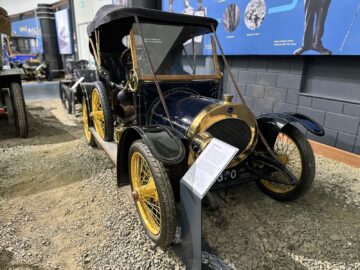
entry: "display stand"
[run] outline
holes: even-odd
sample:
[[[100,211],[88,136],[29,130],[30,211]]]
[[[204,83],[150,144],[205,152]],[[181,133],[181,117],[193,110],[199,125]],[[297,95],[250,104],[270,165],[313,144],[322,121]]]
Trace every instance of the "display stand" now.
[[[191,269],[202,269],[202,228],[201,224],[202,200],[211,187],[238,151],[238,149],[223,142],[217,139],[213,139],[180,181],[180,212],[178,216],[178,227],[177,231],[181,233],[175,241],[173,248],[180,258],[181,257],[186,266]],[[222,265],[221,269],[229,268],[222,264],[218,258],[218,264]]]

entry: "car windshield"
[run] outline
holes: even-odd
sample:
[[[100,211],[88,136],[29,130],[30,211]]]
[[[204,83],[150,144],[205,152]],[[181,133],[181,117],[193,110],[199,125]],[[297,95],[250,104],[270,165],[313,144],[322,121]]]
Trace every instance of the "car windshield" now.
[[[170,25],[163,25],[147,23],[140,23],[141,31],[156,75],[167,75],[169,78],[173,75],[191,75],[195,76],[202,75],[211,75],[215,76],[218,74],[217,65],[217,59],[213,54],[212,47],[214,42],[209,42],[211,39],[209,31],[205,28],[201,27]],[[140,73],[140,77],[144,77],[152,75],[151,69],[149,64],[138,28],[134,24],[133,29],[134,38],[133,39],[137,61],[137,68]]]

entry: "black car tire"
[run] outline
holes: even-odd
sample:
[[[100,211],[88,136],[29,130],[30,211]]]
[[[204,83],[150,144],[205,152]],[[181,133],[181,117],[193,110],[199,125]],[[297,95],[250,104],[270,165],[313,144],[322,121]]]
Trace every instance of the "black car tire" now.
[[[291,201],[296,199],[302,195],[310,189],[313,183],[315,175],[315,160],[313,151],[307,139],[303,133],[298,129],[291,125],[287,125],[281,132],[291,139],[295,144],[298,151],[300,155],[301,161],[301,170],[300,177],[298,185],[292,188],[291,190],[282,192],[277,192],[270,187],[276,185],[276,184],[268,182],[267,183],[260,179],[256,181],[259,188],[265,193],[274,199],[280,201]]]
[[[101,106],[101,109],[104,115],[104,136],[101,136],[101,135],[97,128],[96,123],[95,117],[93,117],[93,121],[95,129],[102,138],[103,140],[108,142],[113,140],[114,132],[114,126],[112,112],[109,99],[108,93],[102,82],[97,81],[99,82],[95,82],[94,88],[92,92],[92,106],[91,110],[93,113],[94,109],[93,102],[94,92],[96,92],[99,97]]]
[[[129,173],[131,181],[131,186],[132,192],[134,191],[133,178],[131,167],[132,158],[135,153],[140,153],[145,160],[149,167],[154,180],[158,197],[158,202],[160,209],[161,216],[160,217],[161,221],[160,224],[159,233],[155,235],[149,229],[142,217],[139,205],[134,197],[134,202],[142,224],[147,234],[154,243],[159,246],[165,247],[171,244],[175,236],[176,224],[176,215],[174,195],[169,178],[163,163],[162,163],[154,157],[146,144],[142,140],[138,140],[133,142],[130,148],[128,157]]]
[[[87,103],[85,98],[84,96],[82,103],[82,117],[84,132],[84,136],[86,141],[90,146],[95,147],[97,146],[96,143],[95,139],[90,130],[90,124],[89,111],[87,107]]]
[[[15,124],[17,135],[22,138],[26,138],[28,135],[28,125],[27,116],[24,98],[23,91],[20,83],[15,82],[11,84],[10,88],[11,94],[13,107]]]

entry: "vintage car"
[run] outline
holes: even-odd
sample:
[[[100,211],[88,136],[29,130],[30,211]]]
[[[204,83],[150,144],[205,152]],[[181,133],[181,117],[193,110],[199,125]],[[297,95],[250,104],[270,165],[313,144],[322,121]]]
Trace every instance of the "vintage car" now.
[[[21,76],[25,73],[20,69],[14,68],[10,68],[9,56],[6,49],[7,46],[5,37],[11,34],[11,26],[7,11],[0,7],[0,118],[6,117],[10,125],[15,125],[16,131],[18,136],[24,138],[28,136],[28,123],[26,110],[23,91],[21,83]],[[0,128],[0,134],[1,132],[1,126]]]
[[[74,113],[75,115],[76,111],[75,108],[76,104],[81,103],[82,99],[82,91],[79,85],[78,81],[85,82],[91,82],[97,80],[97,74],[95,70],[89,68],[89,62],[86,60],[79,60],[75,61],[67,61],[67,71],[68,73],[65,79],[60,81],[59,86],[59,90],[60,98],[64,107],[69,114]]]
[[[212,139],[216,138],[238,148],[238,152],[214,187],[228,188],[244,181],[254,180],[265,193],[278,200],[292,200],[307,191],[313,182],[315,173],[315,162],[312,149],[305,136],[294,124],[298,124],[315,134],[321,136],[325,133],[320,125],[304,115],[293,113],[266,114],[256,118],[245,102],[229,67],[216,34],[218,22],[211,18],[184,15],[140,8],[124,8],[114,5],[107,5],[100,9],[88,27],[89,43],[90,50],[96,61],[99,80],[82,86],[84,94],[83,103],[83,117],[85,137],[89,144],[94,145],[94,134],[107,142],[114,140],[118,143],[117,158],[117,179],[119,185],[130,182],[133,197],[141,222],[151,240],[161,246],[167,246],[172,242],[175,232],[176,203],[179,199],[179,184],[182,177]],[[221,80],[223,76],[217,54],[218,50],[242,103],[234,102],[231,95],[221,96]],[[197,55],[205,49],[210,55]]]
[[[35,52],[34,51],[37,46],[37,39],[34,37],[17,37],[13,36],[6,40],[9,53],[10,60],[12,67],[17,68],[22,68],[24,72],[23,78],[27,80],[45,80],[52,81],[52,76],[49,63],[40,60],[40,54]]]

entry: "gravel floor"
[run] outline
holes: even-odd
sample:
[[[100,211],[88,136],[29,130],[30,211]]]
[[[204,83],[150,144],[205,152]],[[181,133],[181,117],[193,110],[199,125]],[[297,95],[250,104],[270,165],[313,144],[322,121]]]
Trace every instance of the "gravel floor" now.
[[[65,114],[59,101],[31,102],[28,106],[31,129],[29,139],[16,139],[13,129],[0,118],[0,269],[184,269],[183,265],[171,249],[163,250],[159,248],[152,250],[150,242],[141,228],[130,194],[129,187],[117,188],[114,168],[104,152],[87,146],[83,139],[81,126],[76,118]],[[215,212],[205,210],[203,216],[203,235],[209,245],[224,260],[238,269],[360,269],[360,170],[317,156],[317,175],[314,187],[307,195],[295,202],[284,204],[272,200],[262,193],[251,183],[232,190],[227,196],[219,192],[220,209]]]

